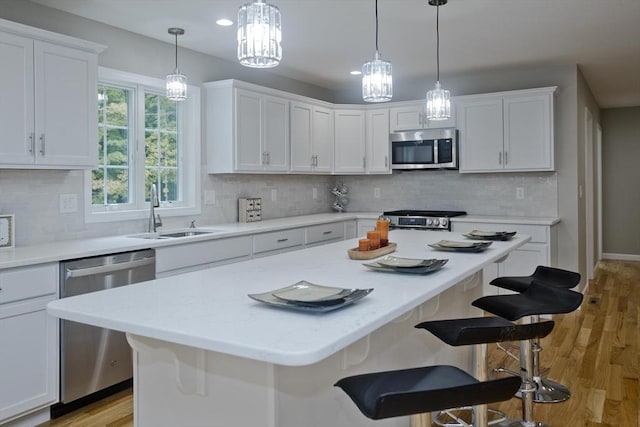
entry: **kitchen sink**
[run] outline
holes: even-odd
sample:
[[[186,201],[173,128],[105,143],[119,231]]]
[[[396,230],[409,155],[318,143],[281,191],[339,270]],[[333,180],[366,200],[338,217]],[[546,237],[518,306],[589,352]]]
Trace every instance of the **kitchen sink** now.
[[[210,229],[206,230],[197,230],[190,229],[186,230],[179,230],[162,232],[150,233],[145,233],[126,236],[132,238],[151,239],[155,240],[188,237],[210,234],[217,233],[221,231],[219,230]]]

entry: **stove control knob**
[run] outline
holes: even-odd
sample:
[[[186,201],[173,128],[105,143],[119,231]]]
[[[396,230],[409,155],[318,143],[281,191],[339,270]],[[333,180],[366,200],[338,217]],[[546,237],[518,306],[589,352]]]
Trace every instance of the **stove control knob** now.
[[[430,218],[429,218],[426,220],[426,224],[430,226],[431,224],[432,226],[433,220]]]
[[[434,218],[433,221],[433,225],[437,227],[439,224],[439,220],[438,218]]]
[[[442,227],[446,227],[448,222],[448,219],[446,218],[442,218],[440,221],[440,223]]]

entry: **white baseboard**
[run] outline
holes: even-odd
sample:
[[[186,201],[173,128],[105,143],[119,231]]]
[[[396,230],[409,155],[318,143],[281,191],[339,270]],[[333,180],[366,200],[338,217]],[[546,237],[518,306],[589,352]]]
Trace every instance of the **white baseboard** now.
[[[602,255],[602,259],[622,260],[627,261],[640,261],[640,255],[628,254],[605,253],[604,253]]]

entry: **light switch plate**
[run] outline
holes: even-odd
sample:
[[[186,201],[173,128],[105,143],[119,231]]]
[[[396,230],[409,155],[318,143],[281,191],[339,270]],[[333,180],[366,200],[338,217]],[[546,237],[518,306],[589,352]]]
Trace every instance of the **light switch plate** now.
[[[2,214],[0,217],[0,249],[5,248],[14,248],[14,215],[8,215]]]

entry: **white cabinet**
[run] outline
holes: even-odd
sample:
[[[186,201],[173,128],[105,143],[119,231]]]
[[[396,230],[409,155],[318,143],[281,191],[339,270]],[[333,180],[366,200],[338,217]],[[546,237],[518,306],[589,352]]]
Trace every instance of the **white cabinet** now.
[[[160,278],[177,274],[230,263],[250,259],[252,254],[252,236],[241,236],[222,239],[215,239],[156,248],[156,276]]]
[[[305,232],[304,228],[294,228],[296,229],[283,230],[259,234],[254,235],[253,240],[254,241],[253,252],[255,257],[261,257],[301,249],[305,243]]]
[[[432,128],[441,128],[456,127],[456,117],[455,104],[452,100],[451,113],[451,117],[446,120],[433,121],[426,118],[426,100],[407,102],[390,108],[390,132]]]
[[[324,224],[306,227],[306,246],[309,247],[330,243],[342,240],[345,240],[345,222],[335,222]]]
[[[59,363],[58,348],[58,322],[56,318],[47,314],[45,304],[57,298],[58,286],[58,263],[52,263],[28,267],[0,270],[0,379],[0,424],[46,407],[58,401],[58,369]]]
[[[234,86],[234,80],[205,84],[207,100],[207,117],[206,121],[208,168],[209,173],[256,172],[281,172],[289,170],[289,100]]]
[[[366,115],[366,172],[373,174],[378,173],[382,174],[386,173],[391,174],[390,161],[391,157],[389,133],[389,108],[375,109],[367,110]]]
[[[377,220],[375,219],[358,219],[357,222],[357,237],[363,238],[366,237],[366,233],[369,231],[372,231],[376,229],[376,224]]]
[[[493,231],[515,231],[519,234],[531,236],[531,240],[527,243],[510,253],[505,260],[493,266],[489,266],[483,270],[483,288],[485,294],[495,294],[499,292],[506,293],[504,290],[500,290],[494,286],[488,284],[494,277],[509,276],[527,276],[533,273],[538,265],[550,266],[555,267],[557,262],[556,255],[556,231],[553,226],[543,225],[498,223],[462,222],[452,221],[452,231],[462,233],[474,230]]]
[[[460,138],[460,172],[499,172],[522,171],[552,171],[554,167],[553,149],[554,145],[554,97],[555,87],[461,97],[457,99],[457,120]]]
[[[97,167],[97,53],[100,49],[95,45],[86,42],[87,50],[31,38],[27,27],[19,25],[14,26],[4,20],[0,25],[0,55],[3,59],[3,65],[0,69],[0,127],[3,133],[0,143],[0,167],[11,168],[47,168],[76,169]],[[57,36],[62,43],[68,43],[70,38]],[[74,44],[81,45],[86,43],[73,40]],[[38,38],[42,38],[42,31],[37,31]],[[3,28],[14,33],[4,33]]]
[[[326,107],[303,102],[291,101],[291,171],[298,172],[332,173],[333,168],[333,128],[334,124],[332,111]]]
[[[365,111],[361,109],[338,109],[334,111],[335,132],[334,145],[334,172],[338,174],[347,173],[364,173],[366,160],[365,155],[366,146]]]

